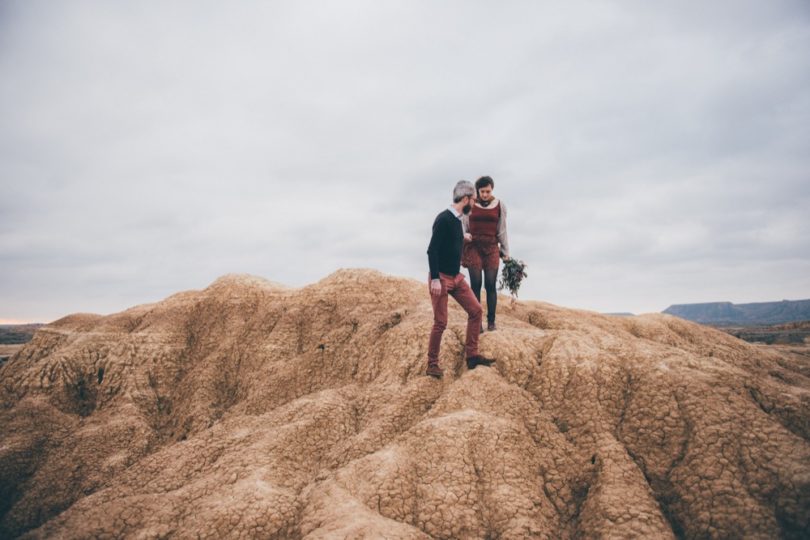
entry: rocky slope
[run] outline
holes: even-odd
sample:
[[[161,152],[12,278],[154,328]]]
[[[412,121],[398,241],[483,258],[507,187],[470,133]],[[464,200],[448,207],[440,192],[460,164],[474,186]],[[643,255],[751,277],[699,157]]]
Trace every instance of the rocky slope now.
[[[756,347],[721,332],[663,314],[617,318],[535,302],[499,303],[499,331],[482,335],[482,352],[498,359],[497,368],[466,369],[462,357],[464,314],[452,301],[441,357],[447,375],[440,381],[424,376],[427,337],[433,320],[426,285],[365,270],[341,270],[309,287],[290,289],[252,276],[225,275],[203,291],[189,291],[109,316],[74,314],[46,326],[0,369],[0,537],[58,538],[117,537],[408,538],[741,537],[803,537],[810,524],[810,365],[807,358]]]

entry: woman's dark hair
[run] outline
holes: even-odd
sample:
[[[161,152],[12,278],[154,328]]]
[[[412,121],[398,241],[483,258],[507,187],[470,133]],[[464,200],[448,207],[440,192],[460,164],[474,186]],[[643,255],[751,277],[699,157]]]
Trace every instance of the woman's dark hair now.
[[[483,176],[478,179],[475,183],[476,193],[483,187],[490,186],[494,189],[494,181],[491,177],[487,176]]]

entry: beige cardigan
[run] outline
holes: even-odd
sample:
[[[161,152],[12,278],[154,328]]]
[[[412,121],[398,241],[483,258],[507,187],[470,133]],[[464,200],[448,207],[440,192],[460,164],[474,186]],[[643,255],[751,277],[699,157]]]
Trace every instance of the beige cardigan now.
[[[507,213],[507,208],[499,198],[497,202],[501,207],[501,212],[497,230],[497,239],[500,245],[500,252],[501,256],[508,258],[510,257],[509,250],[506,219]],[[462,215],[462,221],[463,231],[465,234],[469,232],[469,215]]]

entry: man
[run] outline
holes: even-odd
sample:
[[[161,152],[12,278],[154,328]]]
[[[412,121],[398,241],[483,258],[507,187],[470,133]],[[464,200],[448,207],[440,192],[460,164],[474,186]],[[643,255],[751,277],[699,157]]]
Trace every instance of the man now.
[[[448,316],[448,295],[452,295],[468,314],[465,353],[468,369],[474,369],[477,365],[491,366],[494,360],[479,356],[478,343],[482,314],[482,308],[460,271],[460,266],[464,237],[461,220],[462,215],[469,213],[475,200],[475,188],[469,181],[459,181],[453,191],[453,203],[449,208],[438,214],[434,222],[431,240],[427,252],[430,271],[429,280],[429,290],[433,306],[434,322],[429,341],[427,374],[440,379],[443,375],[443,371],[438,364],[441,338],[447,324]]]

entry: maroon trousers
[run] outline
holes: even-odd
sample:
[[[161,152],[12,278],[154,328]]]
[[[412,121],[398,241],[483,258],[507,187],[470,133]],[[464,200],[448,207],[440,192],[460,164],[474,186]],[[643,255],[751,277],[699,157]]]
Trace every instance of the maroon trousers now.
[[[440,272],[439,277],[442,287],[440,295],[430,295],[432,302],[434,317],[434,324],[430,336],[428,350],[428,364],[438,364],[438,359],[442,334],[446,328],[448,319],[448,295],[452,296],[468,314],[465,354],[467,358],[479,355],[478,348],[479,335],[482,317],[482,307],[465,280],[462,273],[452,276]]]

